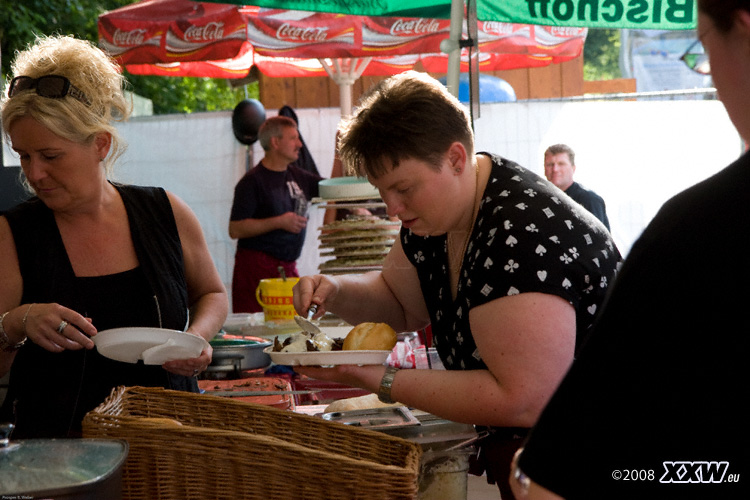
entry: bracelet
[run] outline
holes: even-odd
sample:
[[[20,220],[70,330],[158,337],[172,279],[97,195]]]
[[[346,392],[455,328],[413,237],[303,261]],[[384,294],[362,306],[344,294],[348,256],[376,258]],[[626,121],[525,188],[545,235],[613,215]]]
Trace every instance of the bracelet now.
[[[0,315],[0,350],[4,352],[11,352],[15,351],[19,349],[23,346],[27,339],[24,330],[24,338],[19,342],[15,344],[11,344],[7,333],[4,328],[3,323],[6,316],[10,311],[8,311]]]
[[[5,318],[10,311],[8,311],[0,315],[0,347],[3,347],[9,343],[9,340],[7,334],[4,329],[3,322]]]
[[[528,494],[530,487],[531,480],[520,468],[516,463],[513,472],[513,476],[514,480],[518,483],[519,487],[524,495]]]
[[[25,313],[22,320],[22,332],[24,336],[24,341],[27,336],[26,327],[27,318],[31,308],[34,304],[33,302],[32,304],[30,304]]]
[[[378,399],[382,402],[388,404],[393,404],[394,402],[391,398],[391,390],[394,378],[396,373],[399,369],[391,366],[387,366],[379,387],[378,392]]]

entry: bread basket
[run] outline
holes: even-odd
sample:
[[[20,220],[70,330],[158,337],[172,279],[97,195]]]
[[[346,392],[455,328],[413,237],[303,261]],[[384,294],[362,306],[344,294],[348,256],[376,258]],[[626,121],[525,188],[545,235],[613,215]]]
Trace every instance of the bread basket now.
[[[83,423],[84,437],[127,439],[130,451],[123,470],[123,499],[275,499],[411,499],[417,496],[421,450],[419,445],[404,439],[271,407],[213,396],[143,387],[117,387],[103,403],[85,416]]]

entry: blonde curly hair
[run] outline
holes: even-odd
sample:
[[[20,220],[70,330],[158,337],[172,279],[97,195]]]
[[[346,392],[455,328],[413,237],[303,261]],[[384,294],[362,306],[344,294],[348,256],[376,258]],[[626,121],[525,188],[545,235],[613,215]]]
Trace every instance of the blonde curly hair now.
[[[87,97],[89,105],[70,96],[60,99],[41,97],[34,90],[22,91],[11,98],[7,97],[10,83],[7,83],[0,106],[3,130],[7,138],[10,129],[17,119],[27,116],[32,117],[57,135],[71,141],[83,144],[90,144],[98,133],[105,132],[110,134],[112,139],[110,153],[103,163],[105,170],[109,175],[115,161],[124,151],[126,146],[113,123],[127,120],[132,110],[132,101],[127,98],[123,91],[126,82],[118,66],[101,50],[92,43],[69,36],[54,35],[50,36],[40,36],[25,50],[18,52],[11,68],[13,77],[22,76],[37,78],[47,75],[57,75],[65,77]]]

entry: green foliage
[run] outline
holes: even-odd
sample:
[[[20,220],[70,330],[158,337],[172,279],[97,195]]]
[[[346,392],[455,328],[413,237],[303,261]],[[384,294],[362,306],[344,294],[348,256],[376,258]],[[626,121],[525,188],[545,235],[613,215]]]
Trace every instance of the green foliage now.
[[[245,96],[245,91],[241,88],[232,89],[226,80],[218,79],[132,75],[127,74],[128,81],[132,86],[131,90],[137,94],[152,100],[155,114],[186,113],[210,111],[232,110]],[[248,86],[248,98],[258,98],[258,84],[256,82]]]
[[[2,58],[2,74],[6,79],[10,73],[10,67],[15,53],[34,41],[36,35],[63,34],[98,42],[97,20],[99,15],[109,10],[133,3],[134,0],[22,0],[0,0],[0,47]],[[184,78],[133,75],[126,73],[132,91],[153,101],[154,114],[185,113],[233,109],[239,101],[245,98],[245,91],[241,89],[232,89],[224,79]],[[248,87],[247,97],[258,98],[258,88],[256,83]]]
[[[607,80],[621,78],[621,72],[619,64],[620,38],[620,30],[612,29],[597,29],[593,28],[588,30],[587,36],[584,47],[584,80]]]
[[[132,0],[25,0],[21,2],[14,0],[0,0],[0,10],[3,14],[0,18],[0,41],[2,49],[2,73],[7,76],[15,52],[24,48],[34,40],[36,34],[58,34],[71,35],[96,42],[98,37],[97,26],[97,16],[108,10],[132,3]]]

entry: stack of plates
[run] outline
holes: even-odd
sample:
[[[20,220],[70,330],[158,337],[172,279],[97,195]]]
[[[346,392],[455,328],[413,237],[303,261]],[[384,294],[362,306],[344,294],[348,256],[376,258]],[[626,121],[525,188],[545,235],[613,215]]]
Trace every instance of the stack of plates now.
[[[382,268],[383,261],[399,234],[400,222],[385,219],[360,216],[354,216],[322,226],[319,238],[320,257],[329,259],[320,264],[320,270],[328,274],[362,272]]]
[[[367,178],[346,176],[322,180],[319,183],[319,193],[320,197],[327,200],[340,199],[356,200],[359,199],[375,199],[380,197],[379,192],[372,184],[370,184]]]

